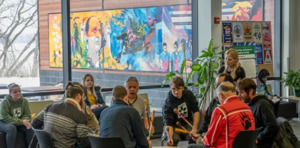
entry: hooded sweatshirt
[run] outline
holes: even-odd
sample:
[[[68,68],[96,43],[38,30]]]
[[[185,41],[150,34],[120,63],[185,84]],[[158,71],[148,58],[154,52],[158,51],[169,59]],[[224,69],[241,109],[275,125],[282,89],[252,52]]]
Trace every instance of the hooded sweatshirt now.
[[[168,92],[168,96],[163,106],[162,111],[163,109],[163,114],[164,124],[170,126],[175,126],[177,121],[178,121],[184,126],[188,124],[174,112],[175,107],[189,122],[192,122],[193,120],[193,113],[198,112],[199,112],[198,102],[197,102],[196,98],[192,92],[190,90],[186,89],[182,91],[182,96],[180,99],[175,97],[170,90],[169,94]]]
[[[6,123],[10,123],[14,125],[23,125],[22,119],[23,120],[31,120],[31,114],[29,109],[28,100],[23,97],[18,101],[13,101],[11,97],[7,95],[1,103],[0,108],[0,120]]]

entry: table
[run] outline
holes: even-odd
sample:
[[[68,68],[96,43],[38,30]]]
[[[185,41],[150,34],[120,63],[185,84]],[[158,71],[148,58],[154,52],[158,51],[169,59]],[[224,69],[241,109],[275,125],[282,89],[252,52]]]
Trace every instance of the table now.
[[[9,85],[5,84],[0,84],[0,89],[7,89],[8,87],[7,86]]]
[[[299,100],[300,102],[300,97],[292,96],[288,96],[290,97],[282,97],[282,99],[286,99],[293,100],[297,101],[297,109],[298,117],[300,120],[300,104]]]
[[[25,87],[21,88],[22,91],[27,92],[34,92],[49,91],[60,91],[64,90],[62,86],[41,86],[37,87]]]
[[[64,94],[64,90],[63,87],[47,86],[40,86],[38,87],[27,87],[21,88],[22,94],[24,97],[41,96],[53,95]],[[0,100],[9,94],[8,89],[0,89]]]

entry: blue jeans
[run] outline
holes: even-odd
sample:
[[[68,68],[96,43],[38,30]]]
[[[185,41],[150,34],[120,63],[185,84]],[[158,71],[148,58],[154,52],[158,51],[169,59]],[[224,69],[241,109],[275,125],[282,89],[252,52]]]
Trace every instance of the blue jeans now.
[[[14,148],[15,146],[17,136],[17,132],[20,131],[24,133],[26,137],[27,146],[27,148],[30,143],[34,134],[34,131],[31,129],[28,130],[24,125],[18,125],[18,126],[8,123],[6,123],[2,121],[0,121],[0,131],[6,133],[6,138],[7,148]]]
[[[95,115],[98,121],[99,121],[101,113],[104,109],[108,107],[109,106],[100,106],[102,107],[98,107],[95,109],[91,110]]]

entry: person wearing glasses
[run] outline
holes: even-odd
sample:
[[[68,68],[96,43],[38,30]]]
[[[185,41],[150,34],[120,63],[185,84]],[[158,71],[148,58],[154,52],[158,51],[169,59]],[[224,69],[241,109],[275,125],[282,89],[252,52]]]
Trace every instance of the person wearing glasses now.
[[[168,138],[168,143],[167,141],[168,146],[177,146],[178,142],[181,140],[189,140],[190,143],[193,143],[193,141],[190,137],[190,135],[192,135],[196,134],[199,122],[200,115],[199,111],[198,102],[194,94],[184,86],[184,82],[182,78],[178,76],[174,76],[171,81],[170,84],[170,89],[171,89],[167,96],[167,98],[162,108],[162,111],[165,128],[166,133]],[[175,128],[179,128],[177,121],[178,122],[183,126],[191,132],[189,134],[179,133],[175,131]],[[174,112],[174,109],[177,109],[178,112],[192,124],[191,127],[184,120],[178,114]]]

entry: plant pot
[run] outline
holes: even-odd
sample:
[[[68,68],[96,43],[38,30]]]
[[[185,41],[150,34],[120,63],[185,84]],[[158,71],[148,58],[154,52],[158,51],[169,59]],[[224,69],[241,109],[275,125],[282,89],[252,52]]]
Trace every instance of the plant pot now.
[[[300,97],[300,89],[296,90],[297,89],[293,88],[294,94],[296,97]]]

